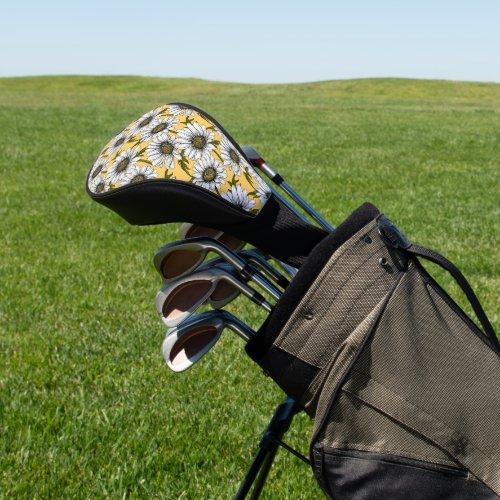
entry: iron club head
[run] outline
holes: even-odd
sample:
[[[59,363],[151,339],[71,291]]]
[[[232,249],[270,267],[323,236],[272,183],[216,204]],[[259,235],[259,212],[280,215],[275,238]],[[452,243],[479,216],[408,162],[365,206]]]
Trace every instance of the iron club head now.
[[[254,337],[255,333],[250,327],[233,315],[225,311],[218,310],[205,312],[194,316],[178,326],[168,330],[162,346],[163,356],[169,368],[175,372],[181,372],[187,370],[212,348],[219,339],[225,327],[231,329],[246,341]]]

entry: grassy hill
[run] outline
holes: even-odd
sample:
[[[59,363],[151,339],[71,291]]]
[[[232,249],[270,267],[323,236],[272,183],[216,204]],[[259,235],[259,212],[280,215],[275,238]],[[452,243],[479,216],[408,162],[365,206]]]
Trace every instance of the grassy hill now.
[[[0,234],[0,282],[0,497],[62,497],[119,496],[178,498],[231,498],[250,463],[261,434],[282,394],[244,354],[241,342],[229,333],[194,369],[177,376],[166,369],[159,349],[165,333],[152,302],[160,283],[150,262],[155,249],[176,237],[176,226],[134,227],[89,199],[84,190],[85,176],[98,152],[111,136],[142,113],[163,103],[177,101],[189,102],[214,115],[241,144],[253,144],[326,218],[336,225],[365,200],[373,202],[417,242],[441,251],[460,267],[472,283],[498,331],[500,324],[496,301],[500,290],[499,269],[500,84],[384,79],[333,81],[294,85],[256,85],[221,83],[190,79],[66,76],[0,79]],[[320,493],[307,467],[284,451],[279,453],[263,498],[317,498]],[[287,435],[287,441],[306,453],[312,424],[300,414]],[[257,328],[263,317],[245,299],[238,299],[229,309]],[[437,275],[469,311],[449,279],[438,271]]]

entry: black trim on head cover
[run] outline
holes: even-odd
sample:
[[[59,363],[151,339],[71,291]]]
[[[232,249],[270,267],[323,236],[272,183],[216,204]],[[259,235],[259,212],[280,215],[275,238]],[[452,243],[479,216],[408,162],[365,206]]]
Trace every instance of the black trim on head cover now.
[[[286,290],[273,311],[259,330],[258,334],[246,344],[246,352],[254,361],[259,362],[268,351],[295,309],[330,258],[333,253],[353,235],[377,217],[380,213],[376,207],[369,203],[365,203],[356,210],[340,225],[317,245],[302,265],[297,275]]]
[[[151,180],[125,186],[97,196],[90,194],[94,200],[113,210],[131,224],[138,225],[146,225],[179,222],[188,222],[211,226],[215,220],[222,220],[229,224],[238,224],[252,219],[256,216],[251,215],[220,197],[192,183],[171,179],[167,180]]]

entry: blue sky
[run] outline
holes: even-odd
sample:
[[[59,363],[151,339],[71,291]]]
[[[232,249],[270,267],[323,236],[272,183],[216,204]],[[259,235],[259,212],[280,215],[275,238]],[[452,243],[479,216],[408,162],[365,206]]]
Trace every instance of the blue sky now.
[[[55,74],[126,74],[173,77],[193,77],[223,81],[252,82],[296,82],[367,77],[407,77],[500,82],[500,0],[421,0],[415,1],[371,0],[246,1],[202,1],[198,0],[133,2],[128,0],[46,1],[6,2],[2,5],[2,28],[0,32],[0,76]]]

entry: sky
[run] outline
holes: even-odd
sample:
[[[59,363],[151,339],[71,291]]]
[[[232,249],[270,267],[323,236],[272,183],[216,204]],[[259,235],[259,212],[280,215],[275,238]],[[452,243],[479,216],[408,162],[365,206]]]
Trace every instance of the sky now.
[[[130,75],[203,78],[208,80],[257,83],[283,83],[371,77],[399,77],[500,82],[500,0],[376,0],[228,1],[176,0],[121,1],[109,0],[65,1],[1,0],[2,21],[0,32],[0,76],[48,75],[57,74]]]

